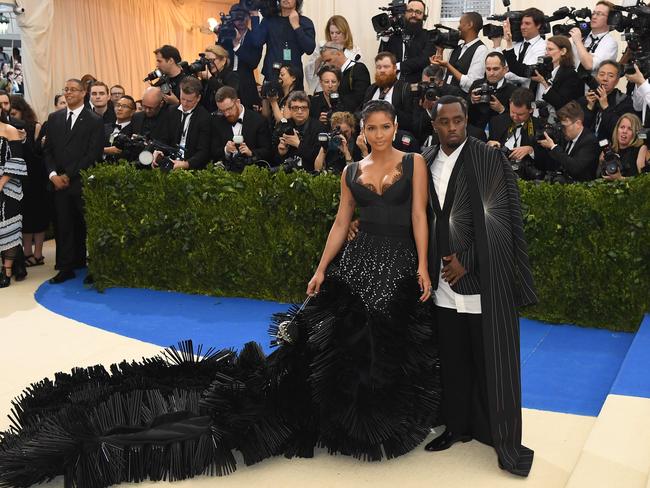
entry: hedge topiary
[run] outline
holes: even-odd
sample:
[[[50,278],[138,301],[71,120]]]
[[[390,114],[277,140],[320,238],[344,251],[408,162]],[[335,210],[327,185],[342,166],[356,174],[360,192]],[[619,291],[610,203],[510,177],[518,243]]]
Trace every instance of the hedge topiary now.
[[[303,172],[270,174],[267,170],[249,166],[242,175],[212,169],[195,172],[144,171],[125,165],[99,165],[86,174],[85,194],[90,268],[99,289],[116,286],[141,287],[220,296],[239,296],[289,302],[303,301],[307,281],[315,268],[337,209],[340,180],[334,175],[311,176]],[[556,185],[521,183],[525,228],[541,304],[523,311],[528,317],[554,322],[561,322],[634,331],[650,303],[650,177],[644,176],[618,183],[601,182],[582,185]]]

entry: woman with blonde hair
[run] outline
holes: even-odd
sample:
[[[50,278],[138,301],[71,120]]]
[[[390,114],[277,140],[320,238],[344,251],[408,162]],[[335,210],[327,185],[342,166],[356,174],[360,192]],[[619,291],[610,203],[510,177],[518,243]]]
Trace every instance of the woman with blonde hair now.
[[[232,69],[228,51],[223,47],[219,45],[212,45],[205,48],[204,56],[207,63],[205,69],[198,74],[203,84],[203,91],[201,103],[210,113],[215,112],[217,109],[215,98],[216,92],[223,86],[230,86],[239,92],[240,77],[238,73]]]
[[[610,164],[616,159],[607,156],[604,152],[601,153],[598,174],[608,180],[615,180],[637,175],[645,168],[648,157],[648,149],[643,140],[636,136],[642,127],[642,123],[637,115],[630,113],[626,113],[619,118],[613,131],[611,143],[611,151],[619,157],[619,165]]]
[[[361,55],[359,46],[354,46],[352,33],[349,25],[345,17],[338,15],[334,15],[328,19],[325,28],[325,41],[320,42],[321,49],[326,42],[335,42],[344,46],[345,50],[345,54],[348,59],[355,59],[356,55]],[[310,57],[305,66],[305,78],[313,94],[318,93],[322,91],[318,74],[323,64],[321,54],[321,50],[319,47]]]

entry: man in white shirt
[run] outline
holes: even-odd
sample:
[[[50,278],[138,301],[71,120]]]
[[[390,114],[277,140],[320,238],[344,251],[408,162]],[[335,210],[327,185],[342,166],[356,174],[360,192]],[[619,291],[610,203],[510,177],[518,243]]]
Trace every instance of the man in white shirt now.
[[[576,63],[576,70],[581,66],[585,71],[593,73],[595,75],[602,62],[606,60],[616,60],[618,53],[618,43],[610,33],[608,22],[608,16],[614,5],[610,2],[606,0],[599,0],[592,13],[591,20],[591,31],[587,37],[583,39],[581,31],[577,26],[570,30],[570,34],[573,46],[574,59]]]
[[[540,30],[544,23],[544,15],[542,11],[536,8],[530,8],[523,11],[520,27],[522,40],[517,42],[512,42],[518,37],[518,33],[511,30],[512,26],[508,19],[504,23],[504,35],[506,46],[503,52],[508,63],[509,71],[506,75],[506,80],[514,84],[528,88],[531,84],[530,75],[530,67],[536,64],[539,56],[546,56],[546,41],[540,35]],[[500,49],[502,38],[495,38],[493,42],[496,49]]]
[[[432,63],[445,67],[447,71],[446,84],[458,86],[467,94],[474,81],[483,78],[485,71],[485,59],[489,50],[477,36],[483,27],[482,16],[476,12],[467,12],[461,16],[458,28],[461,34],[462,42],[451,52],[448,62],[442,58],[442,48],[438,48],[438,53],[430,59]]]

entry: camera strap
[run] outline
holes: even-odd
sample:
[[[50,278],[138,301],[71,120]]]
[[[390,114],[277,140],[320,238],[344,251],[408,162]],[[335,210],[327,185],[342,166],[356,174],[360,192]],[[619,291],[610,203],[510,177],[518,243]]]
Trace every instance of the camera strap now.
[[[590,35],[586,38],[591,40],[590,46],[586,47],[586,48],[589,53],[593,54],[597,50],[598,46],[604,37],[609,34],[608,32],[603,35],[599,37],[596,37],[592,34],[588,34]]]

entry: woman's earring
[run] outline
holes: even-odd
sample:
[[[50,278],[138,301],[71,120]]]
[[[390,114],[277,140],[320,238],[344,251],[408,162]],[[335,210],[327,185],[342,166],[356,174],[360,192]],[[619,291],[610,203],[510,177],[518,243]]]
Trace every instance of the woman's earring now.
[[[393,139],[391,140],[395,141],[397,133],[396,132],[395,130],[393,137]]]
[[[364,134],[364,141],[366,145],[368,145],[368,141],[366,136]]]

